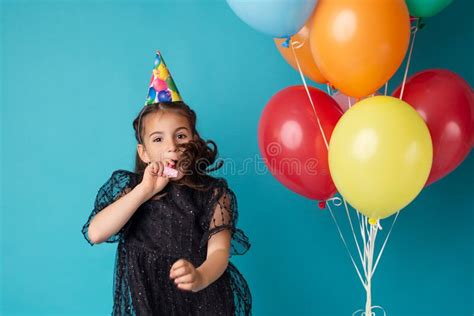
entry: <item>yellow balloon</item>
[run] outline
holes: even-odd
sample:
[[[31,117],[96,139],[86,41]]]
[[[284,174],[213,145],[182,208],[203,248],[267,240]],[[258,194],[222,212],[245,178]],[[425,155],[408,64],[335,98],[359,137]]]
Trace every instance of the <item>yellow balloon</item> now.
[[[433,152],[431,137],[427,126],[422,118],[415,109],[405,102],[389,96],[375,96],[358,102],[344,114],[337,124],[331,136],[329,148],[329,166],[331,175],[336,187],[343,197],[358,211],[370,218],[381,219],[392,215],[407,205],[419,194],[427,180],[431,169]]]

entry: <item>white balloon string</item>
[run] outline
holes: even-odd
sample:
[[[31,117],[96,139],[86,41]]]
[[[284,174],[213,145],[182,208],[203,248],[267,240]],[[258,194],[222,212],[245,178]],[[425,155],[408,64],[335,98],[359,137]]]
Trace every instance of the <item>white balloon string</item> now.
[[[362,244],[364,248],[362,252],[363,252],[363,262],[365,270],[364,272],[367,278],[367,274],[366,261],[366,254],[365,250],[366,240],[364,232],[365,231],[363,227],[364,217],[363,215],[356,211],[355,211],[357,215],[359,224],[360,233],[362,240]]]
[[[366,291],[366,313],[368,307],[371,306],[371,277],[370,279],[371,271],[371,267],[370,262],[371,264],[371,259],[370,253],[372,236],[370,233],[368,236],[368,243],[366,248],[367,254],[366,253],[367,261],[367,267],[366,286],[367,284]]]
[[[381,249],[379,253],[373,270],[375,271],[378,265],[378,263],[384,250],[386,244],[389,238],[395,223],[396,222],[400,212],[399,210],[396,214],[389,231],[385,239]]]
[[[342,205],[342,199],[338,197],[332,197],[334,198],[330,198],[326,200],[326,202],[330,201],[331,202],[336,206],[338,206]]]
[[[358,309],[360,310],[356,310],[352,315],[352,316],[356,316],[358,315],[363,316],[367,316],[365,310],[363,309]],[[386,316],[386,313],[384,309],[380,306],[372,306],[371,309],[378,309],[382,310],[383,314],[383,316]],[[376,314],[375,312],[371,312],[371,316],[376,316]]]
[[[385,96],[387,96],[388,90],[388,85],[389,81],[388,80],[385,84],[384,93]]]
[[[348,96],[347,96],[349,109],[350,108],[352,107],[352,102],[350,97]]]
[[[293,41],[292,42],[291,46],[292,44],[294,48],[297,49],[302,48],[300,47],[304,46],[305,42]]]
[[[368,219],[365,215],[364,217],[364,221],[365,227],[364,225],[366,232],[367,236],[370,236],[370,231],[369,233],[370,225],[368,223]]]
[[[367,289],[366,285],[361,274],[357,265],[348,247],[344,237],[336,219],[329,204],[327,204],[328,208],[339,233],[339,234],[348,253],[356,271],[362,284],[365,290],[366,289]]]
[[[291,40],[290,41],[290,45],[297,65],[298,69],[300,75],[310,102],[317,121],[320,130],[324,140],[327,150],[329,149],[329,146],[318,115],[312,99],[305,79],[302,70],[297,56],[295,50],[293,43],[295,43],[299,44],[300,43],[295,41]]]
[[[417,31],[418,31],[418,21],[417,24],[415,27],[414,26],[412,40],[410,45],[410,49],[406,65],[406,67],[403,79],[400,95],[399,99],[401,100],[403,97],[404,90],[408,72],[409,67],[413,50],[415,40]]]
[[[370,225],[369,244],[368,248],[367,261],[367,265],[368,275],[366,279],[366,291],[367,295],[366,306],[366,314],[371,314],[371,305],[372,307],[371,300],[372,302],[371,293],[371,281],[373,273],[372,269],[374,249],[375,249],[375,242],[377,234],[378,228],[374,225]]]
[[[369,243],[368,238],[370,236],[366,235],[365,222],[365,216],[362,216],[361,227],[361,234],[363,241],[363,256],[364,264],[366,268],[366,280],[368,276],[368,266],[367,268],[368,252],[369,254],[368,247]]]
[[[331,97],[332,93],[329,83],[327,83],[326,86],[328,95],[330,95]]]
[[[372,242],[373,235],[373,227],[374,226],[370,225],[369,230],[368,240],[367,251],[367,258],[368,270],[368,274],[367,279],[370,280],[371,278],[371,268],[370,264],[371,260]]]
[[[371,253],[371,261],[372,261],[371,265],[372,267],[370,276],[373,277],[374,267],[373,262],[374,264],[373,258],[374,260],[374,256],[376,244],[375,245],[376,241],[377,234],[379,230],[379,228],[378,224],[376,225],[371,225],[371,226],[374,231],[373,241]]]
[[[346,214],[350,224],[350,226],[352,233],[360,259],[363,265],[364,269],[364,271],[366,270],[365,265],[365,263],[363,259],[359,244],[355,233],[354,228],[347,204],[344,199],[344,204],[346,212]]]

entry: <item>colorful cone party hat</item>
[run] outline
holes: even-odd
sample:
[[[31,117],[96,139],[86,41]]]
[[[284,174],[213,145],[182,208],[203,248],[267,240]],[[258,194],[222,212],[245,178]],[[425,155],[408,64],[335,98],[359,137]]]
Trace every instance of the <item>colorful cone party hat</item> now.
[[[145,105],[149,105],[154,103],[166,101],[183,101],[171,75],[159,51],[157,51],[156,54],[154,66],[152,76],[150,81],[148,95],[146,100]]]

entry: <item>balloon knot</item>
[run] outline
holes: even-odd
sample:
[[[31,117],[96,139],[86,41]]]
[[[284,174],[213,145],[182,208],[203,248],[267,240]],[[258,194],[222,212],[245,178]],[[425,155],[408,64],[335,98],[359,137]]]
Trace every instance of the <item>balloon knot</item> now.
[[[377,219],[373,218],[369,218],[369,224],[372,225],[376,225],[377,223]]]
[[[326,207],[326,202],[324,201],[320,201],[318,204],[320,209],[325,209]]]
[[[417,28],[421,30],[422,29],[426,26],[426,23],[421,19],[423,18],[420,18],[417,23]]]
[[[289,46],[290,40],[291,40],[291,36],[289,36],[289,38],[288,36],[284,42],[282,42],[281,46],[285,47],[286,48],[290,47]]]

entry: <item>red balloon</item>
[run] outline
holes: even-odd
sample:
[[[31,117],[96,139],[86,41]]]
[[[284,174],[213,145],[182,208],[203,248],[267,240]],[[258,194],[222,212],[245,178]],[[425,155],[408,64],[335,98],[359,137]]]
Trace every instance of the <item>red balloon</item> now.
[[[291,190],[310,199],[327,200],[337,191],[330,175],[328,163],[328,151],[304,86],[292,86],[282,90],[273,96],[265,107],[259,123],[258,138],[260,151],[269,170],[281,183]],[[310,94],[328,143],[333,130],[342,113],[336,102],[332,98],[322,91],[313,87],[309,87]]]
[[[448,70],[433,69],[416,73],[407,80],[402,97],[408,103],[417,110],[427,124],[433,141],[433,165],[425,187],[450,173],[465,159],[473,145],[474,125],[474,99],[470,85],[460,76]],[[393,97],[400,97],[401,86],[393,93]]]
[[[471,137],[471,147],[474,147],[474,129],[473,129]],[[474,127],[474,111],[471,111],[471,122]],[[471,88],[471,98],[474,99],[474,92]]]

